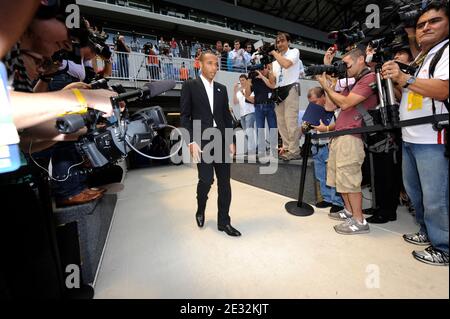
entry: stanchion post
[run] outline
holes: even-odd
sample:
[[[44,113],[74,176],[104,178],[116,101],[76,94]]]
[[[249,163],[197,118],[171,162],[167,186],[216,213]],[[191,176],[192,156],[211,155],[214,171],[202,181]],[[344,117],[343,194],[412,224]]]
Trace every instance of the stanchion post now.
[[[306,132],[305,137],[305,142],[302,149],[303,150],[302,159],[302,169],[300,181],[298,201],[293,201],[286,203],[285,208],[287,212],[293,215],[303,217],[311,216],[314,212],[314,208],[310,205],[303,202],[304,189],[305,185],[307,169],[308,159],[311,149],[311,134]]]

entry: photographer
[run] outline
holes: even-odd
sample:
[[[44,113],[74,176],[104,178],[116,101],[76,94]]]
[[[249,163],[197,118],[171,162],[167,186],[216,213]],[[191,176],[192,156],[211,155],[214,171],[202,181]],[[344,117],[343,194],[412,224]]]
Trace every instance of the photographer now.
[[[119,71],[119,77],[122,78],[129,78],[129,65],[128,63],[129,53],[131,53],[131,49],[127,46],[125,42],[125,38],[123,35],[119,35],[115,44],[115,51],[117,54],[117,60]]]
[[[255,130],[255,108],[253,102],[246,96],[251,96],[252,94],[251,88],[248,84],[248,79],[246,75],[242,74],[239,79],[239,83],[236,84],[234,88],[234,96],[233,100],[235,105],[239,105],[240,109],[240,121],[245,134],[244,146],[245,154],[251,154],[256,153]]]
[[[320,185],[320,193],[323,197],[323,201],[316,204],[317,208],[331,208],[330,212],[335,213],[343,210],[343,201],[340,195],[336,192],[336,188],[327,186],[326,176],[327,178],[327,170],[326,168],[329,156],[329,139],[321,139],[312,141],[312,150],[314,165],[315,176]],[[316,104],[325,107],[326,99],[325,91],[320,87],[316,87],[309,90],[308,95],[308,102]],[[318,134],[331,131],[335,128],[333,123],[328,126],[326,126],[321,122],[319,126],[312,126],[318,133]]]
[[[272,99],[273,90],[275,87],[276,79],[271,70],[271,65],[264,65],[264,69],[260,71],[255,71],[255,74],[249,78],[245,92],[245,98],[254,104],[255,111],[257,144],[258,157],[264,157],[266,154],[266,139],[269,140],[271,149],[269,155],[277,158],[278,139],[277,124],[275,109],[275,104]],[[268,139],[265,136],[265,129],[266,119],[268,124],[270,135]],[[255,92],[253,97],[250,92]]]
[[[283,149],[287,152],[280,157],[287,161],[300,159],[300,145],[299,145],[301,133],[298,123],[300,98],[300,89],[298,84],[298,80],[300,75],[300,53],[298,49],[289,49],[291,41],[290,35],[286,33],[279,33],[276,40],[277,50],[270,53],[276,60],[272,66],[273,72],[276,77],[276,87],[277,105],[275,109],[277,117],[277,123],[283,142]]]
[[[365,211],[366,214],[374,215],[366,220],[371,224],[383,224],[388,222],[397,220],[397,211],[402,185],[401,162],[401,132],[399,128],[388,132],[379,132],[375,134],[375,139],[371,139],[369,135],[365,135],[370,139],[366,140],[369,142],[366,148],[366,160],[363,167],[367,173],[366,176],[373,176],[374,182],[372,186],[377,206],[375,209]],[[394,47],[387,49],[383,48],[383,50],[390,50],[394,55],[394,60],[407,65],[412,62],[412,54],[407,44],[392,46]],[[371,61],[372,57],[380,53],[368,46],[366,52],[368,55],[366,61]],[[369,172],[371,163],[373,164],[373,172]],[[374,69],[377,64],[372,62],[373,66]],[[372,162],[368,161],[371,154]],[[376,114],[379,114],[377,109]]]
[[[360,135],[348,135],[335,138],[330,142],[330,151],[327,172],[327,186],[336,187],[337,192],[342,194],[345,206],[343,211],[329,214],[330,218],[345,221],[343,224],[335,226],[336,232],[347,235],[367,233],[371,230],[363,215],[362,208],[362,194],[361,190],[362,174],[361,167],[365,158],[364,145]],[[343,60],[347,69],[347,78],[355,77],[356,83],[351,89],[346,87],[342,93],[335,92],[335,85],[329,83],[325,73],[318,79],[328,98],[341,110],[336,122],[335,130],[337,131],[362,127],[362,116],[357,108],[374,109],[378,103],[378,98],[371,86],[375,81],[375,74],[368,69],[365,62],[365,52],[357,48],[344,55]]]
[[[403,148],[403,174],[405,187],[416,211],[416,219],[420,226],[419,233],[404,235],[404,239],[410,243],[418,245],[431,245],[423,251],[413,251],[413,257],[426,264],[448,266],[449,256],[448,217],[449,208],[448,193],[448,143],[448,130],[431,124],[426,124],[402,128]],[[383,67],[383,77],[392,79],[401,88],[403,93],[400,108],[400,119],[405,120],[440,114],[448,114],[449,82],[449,52],[448,45],[449,19],[448,2],[431,2],[423,11],[416,25],[416,37],[422,51],[412,64],[418,67],[415,76],[403,73],[395,62],[391,61],[386,63]]]

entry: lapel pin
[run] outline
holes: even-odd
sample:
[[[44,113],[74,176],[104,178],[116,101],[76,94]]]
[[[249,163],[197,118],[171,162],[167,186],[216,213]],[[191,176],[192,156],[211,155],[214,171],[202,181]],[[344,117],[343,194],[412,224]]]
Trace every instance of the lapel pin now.
[[[217,92],[221,92],[220,88],[216,89],[219,91]]]

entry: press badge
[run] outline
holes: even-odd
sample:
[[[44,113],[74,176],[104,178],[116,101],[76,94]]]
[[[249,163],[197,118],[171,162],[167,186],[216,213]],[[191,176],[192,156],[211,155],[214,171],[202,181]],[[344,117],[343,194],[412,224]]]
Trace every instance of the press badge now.
[[[423,107],[423,96],[417,93],[413,92],[409,92],[408,94],[408,98],[407,111],[414,111],[421,110]]]

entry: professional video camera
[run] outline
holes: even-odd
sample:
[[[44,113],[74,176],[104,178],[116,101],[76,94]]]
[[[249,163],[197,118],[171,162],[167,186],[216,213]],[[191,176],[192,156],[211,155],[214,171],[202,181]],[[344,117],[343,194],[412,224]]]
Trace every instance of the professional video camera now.
[[[389,13],[394,12],[398,12],[398,15],[394,18],[396,18],[393,22],[398,25],[400,24],[404,27],[410,28],[414,28],[418,19],[421,15],[422,1],[415,1],[415,2],[399,0],[394,0],[394,5],[392,6],[385,7],[384,11]]]
[[[141,89],[127,93],[122,93],[110,99],[113,106],[115,122],[99,125],[102,118],[101,112],[90,110],[86,113],[69,115],[57,119],[56,128],[63,134],[68,134],[76,132],[83,127],[87,127],[88,133],[80,138],[77,143],[77,147],[80,153],[89,159],[93,167],[102,167],[109,163],[113,163],[127,156],[130,151],[137,151],[151,144],[154,138],[158,135],[158,131],[167,127],[167,121],[160,106],[145,108],[130,116],[126,113],[121,114],[119,103],[138,98],[141,99],[148,99],[159,95],[175,87],[176,83],[173,81],[160,81],[147,84]],[[107,81],[104,79],[90,85],[96,88],[104,88]]]
[[[359,30],[353,31],[353,29],[356,25],[350,29],[345,29],[338,31],[333,31],[328,34],[328,38],[335,40],[334,47],[336,51],[346,52],[347,47],[351,47],[365,39],[365,35],[364,32]]]
[[[331,65],[316,65],[310,66],[305,68],[305,75],[308,76],[320,75],[324,73],[340,79],[346,78],[347,76],[347,68],[346,64],[342,61],[338,61]]]
[[[249,72],[248,79],[255,79],[258,75],[256,71],[264,69],[266,65],[273,63],[276,59],[269,53],[276,50],[275,44],[265,43],[261,40],[254,44],[254,48],[259,51],[258,52],[255,59],[252,63],[248,68]],[[257,64],[255,60],[259,61]]]

